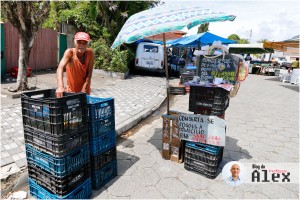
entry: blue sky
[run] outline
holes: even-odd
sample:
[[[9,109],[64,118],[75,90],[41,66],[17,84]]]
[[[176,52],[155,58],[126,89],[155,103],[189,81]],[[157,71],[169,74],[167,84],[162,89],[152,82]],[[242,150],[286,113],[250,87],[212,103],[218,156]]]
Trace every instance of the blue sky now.
[[[251,39],[251,43],[254,43],[259,40],[263,39],[267,39],[270,41],[279,41],[287,39],[299,34],[300,30],[300,5],[299,1],[293,0],[280,1],[272,0],[249,1],[239,0],[229,0],[225,1],[217,0],[182,1],[164,0],[166,5],[179,4],[199,4],[203,6],[203,8],[209,8],[214,10],[236,15],[236,19],[231,22],[218,22],[210,23],[209,30],[212,33],[223,37],[227,37],[231,34],[236,34],[241,37],[249,40],[251,31],[252,29]],[[197,33],[197,27],[190,30],[183,30],[188,32],[188,35],[192,35]]]

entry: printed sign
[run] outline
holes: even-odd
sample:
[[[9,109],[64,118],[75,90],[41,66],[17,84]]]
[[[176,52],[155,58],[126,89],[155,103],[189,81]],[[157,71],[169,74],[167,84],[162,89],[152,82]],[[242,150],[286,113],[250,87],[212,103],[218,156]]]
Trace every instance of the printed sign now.
[[[179,134],[181,139],[194,142],[198,142],[218,146],[225,146],[225,137],[226,129],[225,120],[215,116],[198,115],[188,114],[180,114],[178,118],[179,120]]]
[[[223,78],[223,82],[225,83],[229,83],[234,84],[237,80],[237,74],[239,63],[243,61],[239,57],[232,55],[229,54],[225,55],[224,60],[222,55],[216,58],[208,58],[201,55],[200,58],[199,66],[197,66],[197,75],[200,77],[201,81],[208,81],[209,83],[213,83],[214,78]]]

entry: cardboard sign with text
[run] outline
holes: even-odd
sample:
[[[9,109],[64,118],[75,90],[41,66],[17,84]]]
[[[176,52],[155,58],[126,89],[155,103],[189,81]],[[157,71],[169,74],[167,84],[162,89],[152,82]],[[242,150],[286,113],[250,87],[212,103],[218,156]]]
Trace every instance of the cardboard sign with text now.
[[[225,146],[226,128],[225,120],[222,119],[216,116],[197,115],[189,114],[180,114],[178,120],[179,118],[179,134],[181,139],[189,141],[196,142],[218,146]]]

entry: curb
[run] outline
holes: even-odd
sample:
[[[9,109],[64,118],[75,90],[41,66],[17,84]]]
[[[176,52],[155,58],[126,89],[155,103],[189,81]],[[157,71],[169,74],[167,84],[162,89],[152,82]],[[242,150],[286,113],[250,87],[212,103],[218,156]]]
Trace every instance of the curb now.
[[[22,93],[24,92],[11,92],[3,90],[2,89],[1,94],[6,95],[9,97],[11,97],[13,99],[20,98]]]
[[[139,123],[137,122],[139,122],[147,117],[159,108],[163,103],[166,99],[166,94],[164,93],[162,98],[155,103],[151,108],[141,111],[137,116],[133,117],[130,118],[126,120],[120,124],[116,126],[117,137],[119,137],[123,134],[122,133],[132,128],[136,125]]]

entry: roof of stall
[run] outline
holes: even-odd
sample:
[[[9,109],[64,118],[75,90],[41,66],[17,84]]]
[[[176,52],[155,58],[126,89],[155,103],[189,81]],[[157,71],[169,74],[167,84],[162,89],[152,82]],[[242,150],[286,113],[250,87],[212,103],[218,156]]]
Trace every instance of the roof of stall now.
[[[223,45],[224,44],[232,44],[236,43],[235,41],[224,38],[208,32],[203,32],[205,33],[202,33],[190,36],[184,37],[177,39],[168,41],[167,44],[169,44],[173,46],[178,46],[193,47],[197,47],[198,45],[202,46],[206,45],[211,44],[215,41],[221,41]]]
[[[258,43],[254,44],[230,44],[228,45],[229,49],[229,53],[244,54],[257,54],[270,53],[274,53],[274,50],[271,48],[265,48],[263,47],[263,43]]]

